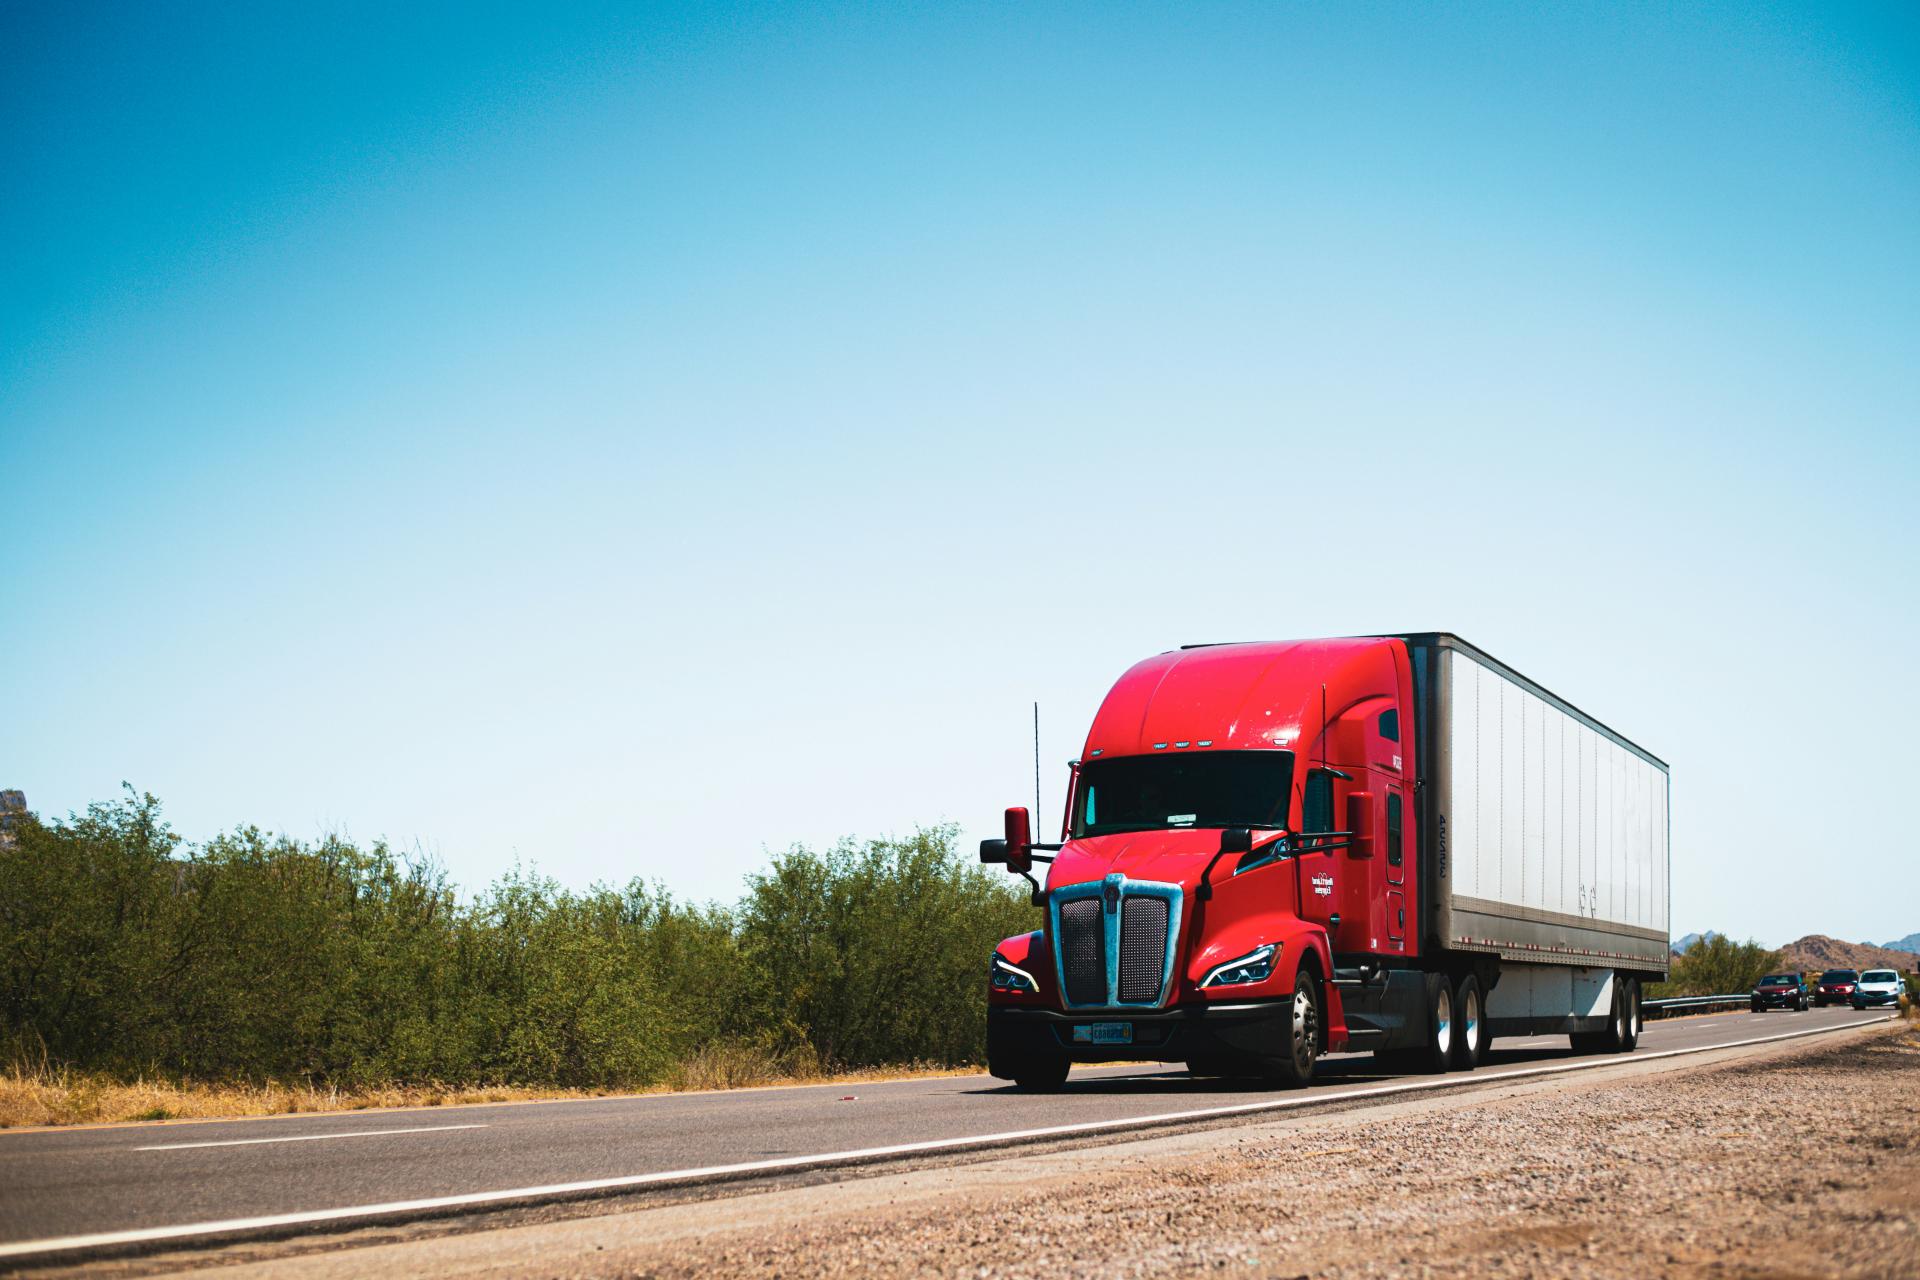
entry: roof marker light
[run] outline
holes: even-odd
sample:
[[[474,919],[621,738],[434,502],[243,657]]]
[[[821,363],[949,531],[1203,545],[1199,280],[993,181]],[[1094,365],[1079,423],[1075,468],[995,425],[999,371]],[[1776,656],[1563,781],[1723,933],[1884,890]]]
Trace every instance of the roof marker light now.
[[[1173,744],[1177,748],[1185,748],[1190,745],[1190,741],[1178,741]]]
[[[1212,740],[1199,740],[1197,744],[1200,747],[1210,747],[1212,744]]]
[[[1092,749],[1089,754],[1092,756],[1096,756],[1101,755],[1104,749]]]
[[[1153,743],[1153,749],[1158,750],[1164,749],[1168,746],[1168,742],[1164,742]]]

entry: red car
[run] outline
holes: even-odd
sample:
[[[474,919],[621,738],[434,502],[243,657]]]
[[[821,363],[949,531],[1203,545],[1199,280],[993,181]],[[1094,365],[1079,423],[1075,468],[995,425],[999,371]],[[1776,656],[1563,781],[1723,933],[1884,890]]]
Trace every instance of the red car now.
[[[1764,976],[1753,990],[1750,999],[1751,1012],[1760,1012],[1766,1009],[1778,1007],[1804,1011],[1808,1006],[1806,991],[1798,974],[1781,974]]]
[[[1846,1004],[1852,999],[1859,977],[1858,972],[1850,969],[1832,969],[1822,973],[1815,987],[1814,1003],[1818,1008],[1830,1004]]]

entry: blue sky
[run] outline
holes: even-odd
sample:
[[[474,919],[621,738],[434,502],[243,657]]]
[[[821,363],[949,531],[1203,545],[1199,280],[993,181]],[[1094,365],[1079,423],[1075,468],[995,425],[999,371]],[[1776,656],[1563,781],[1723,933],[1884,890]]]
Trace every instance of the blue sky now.
[[[1032,791],[1029,703],[1040,700],[1048,807],[1105,686],[1134,659],[1187,641],[1455,629],[1637,738],[1674,765],[1675,933],[1708,926],[1775,942],[1815,931],[1882,940],[1920,928],[1911,894],[1876,891],[1869,873],[1912,877],[1907,805],[1920,380],[1920,21],[1903,6],[741,8],[7,5],[0,7],[0,541],[7,583],[0,780],[57,814],[135,783],[196,838],[239,822],[420,844],[472,887],[522,859],[572,884],[644,874],[694,897],[729,897],[770,848],[953,820],[977,837]]]

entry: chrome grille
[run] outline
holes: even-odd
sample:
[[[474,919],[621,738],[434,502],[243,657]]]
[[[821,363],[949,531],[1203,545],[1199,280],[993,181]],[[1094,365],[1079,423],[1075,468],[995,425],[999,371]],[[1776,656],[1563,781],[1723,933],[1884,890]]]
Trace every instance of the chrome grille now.
[[[1064,984],[1067,1001],[1077,1005],[1094,1005],[1106,1003],[1107,995],[1106,955],[1104,915],[1099,898],[1086,898],[1060,904],[1058,910],[1060,935],[1059,943],[1064,969]]]
[[[1149,1002],[1158,1000],[1164,979],[1170,904],[1165,898],[1129,896],[1123,900],[1120,935],[1118,998],[1124,1002]]]

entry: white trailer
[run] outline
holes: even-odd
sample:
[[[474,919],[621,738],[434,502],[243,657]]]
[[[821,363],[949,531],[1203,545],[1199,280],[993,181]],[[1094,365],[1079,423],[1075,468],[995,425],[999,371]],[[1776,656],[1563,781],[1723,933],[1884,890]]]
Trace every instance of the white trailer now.
[[[1486,1014],[1492,1034],[1568,1033],[1594,1046],[1630,1047],[1638,1034],[1639,984],[1665,978],[1670,962],[1670,871],[1669,770],[1665,762],[1569,702],[1450,633],[1406,635],[1422,712],[1423,950],[1472,962],[1486,973]]]

